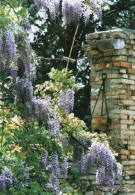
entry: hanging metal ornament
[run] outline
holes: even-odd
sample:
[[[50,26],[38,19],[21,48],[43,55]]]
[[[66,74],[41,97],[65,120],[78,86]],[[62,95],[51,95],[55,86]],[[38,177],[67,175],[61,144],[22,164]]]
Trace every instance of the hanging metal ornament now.
[[[91,126],[93,131],[100,133],[100,132],[104,132],[106,131],[108,127],[110,122],[108,110],[106,95],[106,83],[107,75],[108,74],[104,73],[102,75],[102,84],[99,90],[95,104],[93,110],[91,114]],[[93,117],[97,104],[99,100],[100,95],[102,95],[101,100],[102,98],[101,107],[101,115],[96,117]]]

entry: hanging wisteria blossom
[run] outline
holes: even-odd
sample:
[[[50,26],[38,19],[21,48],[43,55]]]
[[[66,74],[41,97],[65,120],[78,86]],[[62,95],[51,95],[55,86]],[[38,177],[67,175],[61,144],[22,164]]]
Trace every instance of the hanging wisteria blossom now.
[[[62,0],[62,14],[64,22],[65,22],[68,24],[72,23],[70,22],[74,22],[78,23],[81,17],[84,16],[85,23],[88,23],[89,21],[90,15],[93,13],[97,15],[97,18],[101,18],[102,14],[102,10],[101,9],[99,1],[98,3],[94,2],[94,0],[90,0],[86,3],[82,0]],[[55,19],[58,14],[60,10],[60,0],[34,0],[35,5],[39,8],[44,8],[48,10],[49,10],[50,15],[52,19]]]
[[[80,17],[82,14],[82,1],[80,0],[73,0],[71,1],[67,0],[63,0],[62,3],[62,13],[63,17],[67,24],[70,24],[71,22],[76,21],[78,22]]]
[[[13,60],[15,56],[15,40],[13,32],[9,30],[8,29],[5,33],[5,50],[4,55],[5,53],[5,58],[8,60]]]
[[[57,15],[59,12],[60,4],[60,0],[48,0],[50,1],[46,2],[46,8],[49,10],[51,18],[54,19],[55,19]]]
[[[73,111],[74,103],[74,91],[71,89],[69,89],[65,91],[61,91],[60,94],[61,95],[59,101],[58,102],[58,106],[63,109],[64,114],[69,113]]]
[[[10,170],[6,167],[3,168],[5,169],[3,169],[1,174],[0,177],[0,191],[2,191],[6,189],[6,190],[10,190],[8,189],[12,188],[13,184],[13,176]]]
[[[90,169],[93,165],[97,165],[96,181],[97,185],[105,185],[111,187],[109,188],[113,188],[114,186],[115,181],[118,177],[118,179],[122,179],[122,167],[117,163],[116,162],[113,154],[109,148],[102,143],[96,141],[92,143],[88,157],[84,159],[82,157],[81,164],[81,170],[83,170],[86,174],[86,171]]]

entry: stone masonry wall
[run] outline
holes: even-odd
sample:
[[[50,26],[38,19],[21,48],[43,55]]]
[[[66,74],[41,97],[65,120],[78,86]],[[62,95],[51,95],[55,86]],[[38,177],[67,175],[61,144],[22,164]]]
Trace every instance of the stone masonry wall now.
[[[107,132],[111,137],[111,143],[116,150],[118,151],[121,162],[124,166],[123,169],[127,174],[126,178],[125,185],[129,185],[129,188],[134,188],[135,184],[135,31],[126,29],[118,29],[116,30],[93,33],[87,35],[86,39],[87,45],[86,43],[83,47],[87,57],[91,60],[91,100],[92,110],[96,100],[102,81],[102,74],[105,73],[107,74],[106,85],[106,92],[108,108],[109,113],[114,119],[111,123]],[[94,116],[101,116],[101,97],[100,97],[94,113]]]

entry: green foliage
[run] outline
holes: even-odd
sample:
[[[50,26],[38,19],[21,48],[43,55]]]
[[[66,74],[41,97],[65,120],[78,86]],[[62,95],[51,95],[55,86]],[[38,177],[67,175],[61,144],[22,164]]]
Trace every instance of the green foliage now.
[[[50,73],[48,73],[49,77],[50,80],[48,81],[44,81],[46,82],[40,85],[37,85],[37,88],[35,92],[36,95],[41,95],[43,97],[46,95],[50,95],[57,98],[59,95],[60,97],[60,91],[64,91],[68,89],[75,89],[76,87],[75,81],[75,77],[73,76],[72,75],[72,71],[67,71],[67,69],[66,68],[61,71],[57,69],[53,68],[52,68]]]
[[[21,191],[22,194],[44,194],[45,186],[49,179],[49,172],[47,176],[44,171],[40,171],[42,165],[40,159],[41,154],[45,151],[48,151],[49,156],[56,151],[62,163],[62,158],[60,158],[62,155],[62,148],[59,140],[55,138],[50,135],[50,131],[46,130],[44,125],[39,125],[36,120],[32,119],[33,120],[21,119],[20,116],[20,112],[17,111],[16,106],[11,105],[11,111],[4,111],[4,117],[1,113],[1,121],[3,118],[4,122],[3,140],[1,144],[1,151],[0,168],[1,171],[5,165],[11,170],[13,174],[17,179],[17,184],[10,191],[17,194]],[[29,186],[22,186],[21,182],[24,178],[23,179],[23,174],[22,165],[29,167]],[[24,108],[23,104],[18,107]]]

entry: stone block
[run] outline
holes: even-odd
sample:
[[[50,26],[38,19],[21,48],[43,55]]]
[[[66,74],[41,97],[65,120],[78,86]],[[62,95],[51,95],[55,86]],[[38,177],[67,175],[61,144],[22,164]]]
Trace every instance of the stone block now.
[[[131,155],[130,154],[129,159],[134,160],[135,160],[135,155]]]
[[[121,113],[119,117],[121,118],[119,119],[126,119],[124,120],[128,119],[128,115],[122,114]],[[126,128],[127,128],[127,127],[126,126]]]
[[[129,174],[127,175],[135,175],[135,170],[130,170],[126,172]]]
[[[129,79],[134,80],[135,80],[135,75],[129,75]]]
[[[133,141],[135,140],[135,136],[131,135],[133,136],[130,136],[130,140],[134,140]],[[135,150],[135,149],[130,148],[130,150]]]
[[[112,57],[112,61],[115,62],[116,61],[120,61],[127,62],[127,56],[114,56],[116,57]]]
[[[123,74],[122,73],[121,78],[128,79],[128,74]]]
[[[129,184],[130,185],[134,184],[134,180],[129,180],[131,181],[125,181],[125,184]]]
[[[133,45],[133,50],[135,50],[135,45]]]
[[[91,50],[86,52],[87,57],[91,57],[92,56],[100,54],[98,53],[100,52],[95,50]]]
[[[113,62],[113,66],[116,67],[130,68],[131,68],[131,64],[127,62]]]
[[[120,159],[123,160],[127,160],[127,155],[120,155]]]
[[[135,142],[130,140],[129,142],[128,140],[128,145],[130,145],[135,146]],[[134,130],[133,132],[135,132]]]
[[[130,125],[130,129],[133,130],[135,130],[135,125]]]
[[[135,163],[135,161],[122,161],[122,164],[125,165],[134,165]]]
[[[108,56],[109,57],[103,57],[101,61],[106,62],[111,62],[112,61],[112,57]]]
[[[124,149],[121,149],[120,152],[120,154],[127,155],[129,154],[129,151]]]
[[[130,86],[131,91],[132,90],[135,90],[135,86]]]
[[[133,47],[132,46],[131,44],[127,44],[126,43],[125,48],[129,49]]]
[[[135,150],[135,146],[129,146],[130,151],[131,150]]]
[[[131,96],[132,94],[132,90],[128,90],[125,92],[129,95],[130,95],[129,99],[132,100],[133,100]]]
[[[135,106],[130,106],[130,110],[135,110]]]
[[[135,74],[135,70],[133,69],[129,69],[126,71],[130,74]]]
[[[83,44],[82,49],[84,50],[82,51],[88,52],[86,51],[92,50],[90,45],[88,44]]]
[[[121,124],[125,125],[123,124],[127,125],[131,124],[129,125],[133,124],[133,120],[120,120],[120,124]]]
[[[121,135],[127,135],[127,137],[130,137],[128,135],[135,135],[135,131],[133,131],[126,129],[128,130],[123,130],[121,131]]]
[[[109,74],[111,75],[107,75],[107,79],[112,79],[121,78],[121,75],[119,74]]]
[[[131,165],[130,167],[129,165],[129,170],[135,170],[135,165]]]
[[[127,79],[121,79],[120,82],[124,84],[128,84],[133,85],[135,84],[135,81]]]
[[[128,128],[127,129],[127,124],[125,125],[126,124],[121,124],[120,128],[121,126],[121,130],[127,130]]]
[[[134,56],[135,56],[135,51],[131,50],[129,50],[129,55]]]
[[[135,43],[135,41],[131,40],[130,42],[133,46]]]
[[[133,155],[135,155],[135,150],[130,150],[130,153]]]
[[[89,84],[94,85],[101,85],[102,83],[102,81],[94,81],[96,82],[92,82]]]
[[[119,100],[118,103],[120,105],[129,105],[134,106],[134,101],[130,100]]]
[[[135,64],[133,62],[132,65],[132,69],[135,69]]]
[[[97,47],[100,51],[106,51],[116,49],[116,50],[123,49],[125,46],[125,41],[120,39],[107,39],[103,40],[98,40],[96,41]]]
[[[121,32],[122,33],[119,32],[114,33],[112,34],[112,38],[117,39],[126,39],[126,35],[125,34]]]
[[[130,135],[125,134],[121,134],[121,136],[118,136],[123,140],[128,140],[129,136]]]
[[[98,39],[99,37],[99,33],[91,33],[86,36],[86,41],[89,40]]]
[[[126,69],[120,69],[119,72],[123,74],[126,73]]]
[[[91,82],[95,81],[99,81],[99,77],[93,76],[91,76],[90,79]]]
[[[105,68],[106,66],[106,64],[104,63],[98,63],[100,64],[96,64],[94,68],[97,70],[100,70]]]
[[[135,35],[134,34],[130,34],[129,38],[131,39],[135,39]]]
[[[128,62],[135,63],[135,58],[131,57],[128,57]]]

